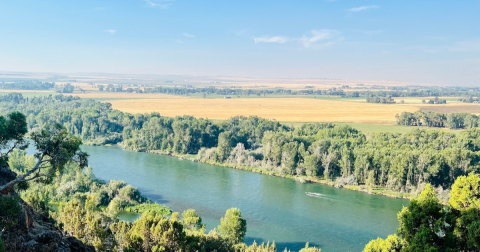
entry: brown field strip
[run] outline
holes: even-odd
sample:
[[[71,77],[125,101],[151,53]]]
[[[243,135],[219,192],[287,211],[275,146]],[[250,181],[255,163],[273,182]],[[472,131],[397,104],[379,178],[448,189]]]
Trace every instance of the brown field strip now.
[[[358,102],[340,101],[300,98],[237,99],[204,99],[193,98],[189,99],[158,99],[124,100],[113,100],[108,102],[112,103],[113,108],[132,113],[141,113],[158,112],[164,116],[193,115],[191,116],[213,119],[225,119],[238,115],[249,116],[254,115],[279,121],[300,122],[354,122],[361,123],[394,124],[396,114],[405,111],[413,112],[418,110],[418,106],[391,104],[393,105],[362,103]]]

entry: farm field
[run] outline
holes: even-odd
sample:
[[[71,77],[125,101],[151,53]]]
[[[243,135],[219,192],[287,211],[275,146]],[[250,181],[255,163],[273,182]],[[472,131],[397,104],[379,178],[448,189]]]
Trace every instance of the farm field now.
[[[264,97],[250,96],[238,98],[226,99],[219,95],[209,96],[206,99],[198,96],[177,96],[155,93],[127,93],[90,91],[85,93],[73,93],[72,95],[87,99],[93,99],[103,102],[110,102],[115,109],[132,113],[144,113],[157,112],[165,116],[176,116],[189,115],[218,120],[223,120],[237,115],[250,116],[254,115],[287,123],[318,122],[331,122],[352,123],[365,132],[374,132],[385,131],[402,133],[412,128],[396,126],[387,130],[383,127],[377,128],[368,125],[385,126],[393,126],[396,120],[395,115],[404,111],[413,112],[419,110],[451,113],[456,112],[480,113],[480,106],[476,104],[462,103],[451,97],[447,99],[447,104],[443,105],[423,104],[422,100],[434,99],[431,97],[406,97],[396,98],[397,104],[384,104],[366,103],[364,98],[346,98],[331,96],[306,96],[272,95]],[[51,91],[0,90],[1,93],[19,92],[28,97],[40,95],[57,94]],[[403,100],[403,105],[399,102]]]
[[[252,99],[241,98],[235,99],[207,99],[191,98],[189,99],[145,99],[123,100],[112,100],[107,102],[112,103],[112,107],[119,110],[132,113],[141,113],[158,112],[162,115],[167,116],[189,115],[212,119],[226,119],[237,115],[250,116],[254,115],[265,118],[278,120],[284,122],[351,122],[360,123],[391,124],[395,124],[395,115],[404,111],[408,111],[413,112],[418,110],[418,106],[392,104],[392,105],[366,103],[353,101],[312,99],[306,98],[284,98]]]

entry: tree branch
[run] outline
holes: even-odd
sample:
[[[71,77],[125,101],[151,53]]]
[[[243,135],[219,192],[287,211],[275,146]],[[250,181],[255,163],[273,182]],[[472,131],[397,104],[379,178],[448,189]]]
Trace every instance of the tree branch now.
[[[43,160],[49,148],[48,144],[44,150],[37,163],[33,168],[23,175],[13,180],[2,186],[0,186],[0,193],[11,187],[17,183],[22,182],[29,181],[35,178],[38,178],[40,173],[39,174],[41,168],[41,164],[44,163]],[[50,137],[48,141],[51,141],[57,132],[56,130]],[[28,176],[32,175],[35,171],[38,171],[36,175],[31,178],[27,179]]]

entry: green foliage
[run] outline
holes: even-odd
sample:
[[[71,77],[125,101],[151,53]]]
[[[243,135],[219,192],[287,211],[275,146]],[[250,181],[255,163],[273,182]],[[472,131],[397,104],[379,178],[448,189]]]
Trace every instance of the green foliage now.
[[[444,212],[443,207],[437,200],[435,191],[431,185],[427,185],[425,189],[417,199],[413,199],[408,207],[404,207],[398,215],[400,226],[397,232],[405,242],[407,247],[412,250],[423,251],[438,251],[443,243],[441,234],[445,233],[444,226]]]
[[[277,252],[277,250],[276,246],[274,242],[272,244],[268,243],[267,244],[263,243],[259,245],[254,241],[252,245],[248,246],[247,246],[244,244],[240,244],[235,247],[235,250],[240,252]]]
[[[33,156],[29,156],[27,155],[25,150],[18,149],[14,149],[9,155],[9,159],[8,164],[10,168],[11,169],[17,173],[17,175],[21,175],[33,167],[34,167],[35,163],[35,159]]]
[[[190,251],[192,250],[187,250],[186,237],[182,224],[176,221],[172,221],[154,212],[147,211],[143,213],[141,217],[132,224],[129,224],[122,221],[111,225],[111,229],[115,235],[116,240],[119,245],[119,249],[126,251]]]
[[[170,215],[172,213],[170,209],[164,206],[162,206],[156,203],[142,203],[144,204],[139,204],[132,206],[127,207],[124,209],[126,212],[139,213],[143,213],[147,211],[153,212],[166,216]]]
[[[401,251],[403,247],[401,243],[401,241],[397,235],[389,235],[386,240],[379,238],[377,240],[373,240],[368,243],[364,249],[363,252],[399,252]]]
[[[432,186],[428,184],[420,195],[416,198],[412,199],[408,207],[404,207],[398,215],[400,225],[397,231],[399,236],[390,236],[385,240],[379,238],[370,242],[366,247],[364,251],[459,251],[476,251],[480,250],[480,209],[478,203],[479,196],[478,191],[480,175],[472,173],[467,176],[462,176],[458,177],[454,184],[451,192],[450,205],[444,206],[438,201],[437,196]]]
[[[37,193],[21,193],[21,195],[24,201],[28,203],[34,210],[41,213],[48,214],[49,210],[49,200],[50,202],[48,187],[42,186],[38,184],[34,184],[32,188],[28,188],[31,190],[29,191],[34,191]]]
[[[307,243],[304,249],[303,247],[299,252],[321,252],[321,249],[319,249],[315,247],[309,247],[309,243]]]
[[[0,150],[8,150],[4,153],[0,151],[0,165],[4,165],[8,160],[8,156],[9,152],[16,148],[20,149],[24,149],[29,145],[24,141],[24,136],[27,132],[27,126],[26,117],[22,114],[18,112],[12,112],[5,117],[0,115]]]
[[[408,112],[403,112],[399,115],[396,115],[397,121],[397,125],[414,126],[420,126],[437,127],[444,128],[457,129],[461,128],[470,129],[478,127],[479,119],[476,115],[468,113],[447,113],[428,112],[418,111],[414,113]]]
[[[194,209],[187,209],[189,210],[185,210],[182,214],[182,222],[184,226],[185,229],[191,230],[196,231],[194,230],[204,229],[205,227],[202,223],[202,219],[198,215]]]
[[[20,200],[16,197],[12,196],[4,196],[0,195],[0,229],[7,228],[14,226],[18,223],[18,216],[21,210],[21,208],[18,202]]]
[[[453,237],[456,241],[456,246],[464,251],[477,250],[480,248],[480,212],[479,197],[480,199],[479,189],[480,175],[471,173],[469,176],[459,176],[452,187],[450,201],[451,213],[448,217],[450,218],[449,222],[452,223],[453,229]]]
[[[471,173],[468,177],[466,176],[462,176],[458,177],[454,184],[452,185],[452,189],[450,193],[451,197],[449,201],[450,205],[455,209],[460,211],[467,210],[471,208],[480,209],[480,175]]]
[[[91,209],[87,208],[80,202],[75,200],[68,203],[64,206],[60,216],[64,231],[69,234],[76,237],[86,244],[92,245],[99,251],[105,251],[107,245],[106,240],[108,236],[108,227],[111,221],[104,213],[92,211]]]
[[[242,218],[240,210],[236,208],[232,208],[227,210],[225,216],[221,218],[220,225],[217,227],[220,232],[222,237],[228,240],[234,244],[242,243],[247,230],[246,223],[246,219]]]
[[[0,252],[4,252],[5,250],[5,246],[3,241],[0,236]]]

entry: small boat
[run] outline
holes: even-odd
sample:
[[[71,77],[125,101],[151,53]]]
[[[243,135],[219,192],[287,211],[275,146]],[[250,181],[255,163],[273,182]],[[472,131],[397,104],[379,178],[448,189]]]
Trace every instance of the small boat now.
[[[305,192],[306,194],[306,195],[315,197],[319,197],[324,196],[322,194],[318,193],[309,192]]]

